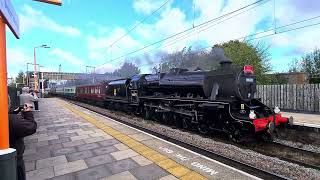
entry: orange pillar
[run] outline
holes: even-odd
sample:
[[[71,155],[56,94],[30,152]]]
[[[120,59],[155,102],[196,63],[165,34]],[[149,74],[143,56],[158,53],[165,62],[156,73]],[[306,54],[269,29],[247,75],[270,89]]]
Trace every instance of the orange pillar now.
[[[7,71],[6,50],[6,33],[5,28],[6,26],[3,19],[0,16],[0,150],[9,148],[9,134],[8,113],[8,101],[7,82]]]

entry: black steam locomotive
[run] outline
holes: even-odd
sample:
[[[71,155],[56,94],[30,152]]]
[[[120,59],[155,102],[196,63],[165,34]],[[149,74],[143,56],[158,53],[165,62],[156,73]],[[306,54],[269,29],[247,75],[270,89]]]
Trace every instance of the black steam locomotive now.
[[[138,114],[142,115],[147,119],[154,119],[169,124],[188,129],[198,129],[201,133],[206,134],[212,131],[220,131],[226,133],[235,141],[240,141],[249,135],[263,135],[263,137],[271,137],[276,127],[280,125],[289,123],[289,118],[282,117],[278,108],[272,109],[264,104],[258,99],[253,97],[256,91],[256,77],[254,74],[253,67],[249,65],[242,67],[234,65],[230,60],[223,58],[218,69],[209,71],[200,70],[190,71],[186,69],[176,68],[167,73],[147,74],[136,75],[130,78],[111,81],[97,85],[74,87],[76,88],[72,97],[80,100],[91,101],[104,101],[106,107],[117,109],[125,108]]]
[[[146,119],[156,119],[169,124],[174,124],[177,126],[188,129],[198,129],[201,133],[206,134],[212,131],[221,131],[227,133],[233,140],[238,141],[249,135],[260,134],[270,138],[276,126],[289,123],[289,119],[281,116],[281,114],[261,103],[259,99],[253,98],[256,91],[256,78],[252,66],[248,65],[241,67],[233,65],[231,61],[220,61],[220,66],[217,70],[207,71],[200,70],[194,71],[189,71],[185,69],[176,68],[167,73],[136,75],[131,78],[118,80],[109,82],[106,89],[106,102],[108,106],[116,107],[125,103],[138,113],[143,115]]]

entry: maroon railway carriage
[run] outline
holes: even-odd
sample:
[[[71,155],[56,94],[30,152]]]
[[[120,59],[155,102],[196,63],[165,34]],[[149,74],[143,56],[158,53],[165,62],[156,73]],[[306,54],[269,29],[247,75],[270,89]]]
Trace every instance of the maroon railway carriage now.
[[[89,102],[101,102],[101,103],[105,102],[105,94],[107,83],[105,82],[97,84],[85,85],[77,86],[76,89],[76,96],[78,100]]]

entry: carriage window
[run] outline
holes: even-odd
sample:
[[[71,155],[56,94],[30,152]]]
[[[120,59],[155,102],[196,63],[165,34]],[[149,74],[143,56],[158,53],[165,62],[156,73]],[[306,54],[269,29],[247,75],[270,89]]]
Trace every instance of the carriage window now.
[[[98,92],[100,95],[101,91],[101,88],[99,87]]]
[[[94,88],[91,87],[91,94],[94,94]]]

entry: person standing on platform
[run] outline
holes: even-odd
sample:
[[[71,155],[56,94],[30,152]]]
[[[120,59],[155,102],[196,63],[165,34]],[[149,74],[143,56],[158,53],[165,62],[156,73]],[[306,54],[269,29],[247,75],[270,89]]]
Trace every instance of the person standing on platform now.
[[[19,110],[21,110],[25,107],[24,106],[25,103],[30,104],[34,104],[35,101],[36,103],[38,99],[33,96],[32,94],[29,94],[29,87],[23,87],[22,90],[22,94],[19,95],[20,106]]]
[[[35,90],[35,91],[32,92],[32,94],[35,100],[34,103],[35,111],[39,111],[39,104],[38,106],[39,102],[38,104],[39,97],[37,95],[39,92]]]
[[[10,111],[9,114],[9,136],[10,148],[12,148],[16,149],[17,153],[17,176],[18,180],[26,180],[25,170],[25,166],[23,158],[23,154],[25,149],[23,138],[27,136],[31,135],[35,133],[37,128],[37,123],[35,122],[32,110],[33,107],[32,104],[25,103],[21,112],[21,114],[17,114],[15,111],[12,115]],[[11,103],[10,98],[8,95],[8,104],[10,110]]]

